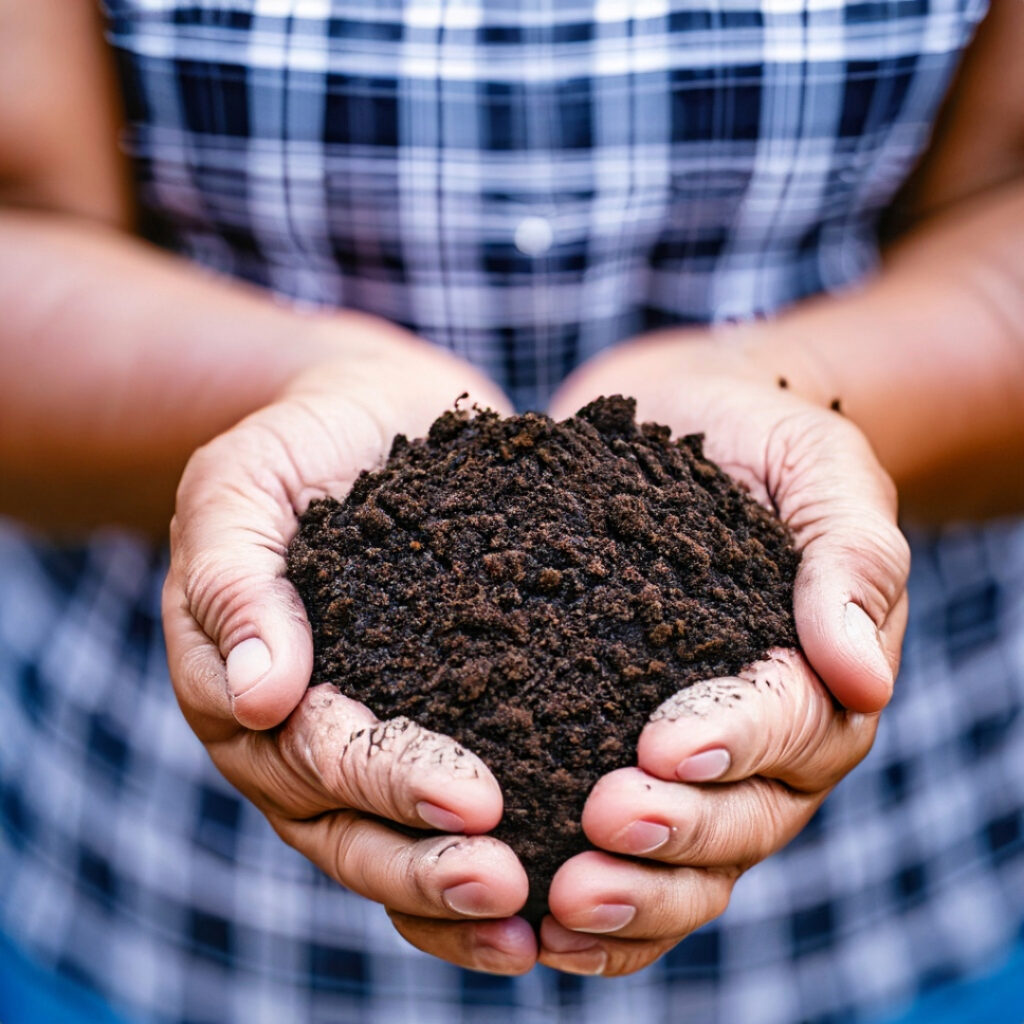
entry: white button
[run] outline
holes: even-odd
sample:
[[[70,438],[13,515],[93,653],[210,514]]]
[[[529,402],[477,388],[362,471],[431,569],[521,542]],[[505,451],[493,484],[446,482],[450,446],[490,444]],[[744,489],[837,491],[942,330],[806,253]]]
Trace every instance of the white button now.
[[[548,220],[539,216],[529,216],[521,220],[515,229],[514,240],[515,247],[523,254],[529,256],[539,256],[548,251],[554,241],[554,232]]]

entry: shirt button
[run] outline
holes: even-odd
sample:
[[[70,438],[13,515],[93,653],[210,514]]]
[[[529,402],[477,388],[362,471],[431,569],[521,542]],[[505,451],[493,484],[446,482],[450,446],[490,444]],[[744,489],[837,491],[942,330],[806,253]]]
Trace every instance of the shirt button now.
[[[554,240],[554,232],[548,220],[539,216],[529,216],[522,219],[516,227],[514,235],[514,242],[516,249],[524,255],[534,257],[542,255],[549,250]]]

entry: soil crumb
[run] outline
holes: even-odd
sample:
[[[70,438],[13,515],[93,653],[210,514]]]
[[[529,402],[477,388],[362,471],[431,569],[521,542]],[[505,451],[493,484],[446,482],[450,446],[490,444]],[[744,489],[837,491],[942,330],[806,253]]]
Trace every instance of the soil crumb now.
[[[491,411],[448,411],[435,422],[424,440],[396,437],[385,467],[361,475],[343,504],[329,498],[311,504],[288,551],[288,574],[304,600],[315,637],[314,683],[329,682],[385,719],[401,714],[457,739],[489,764],[504,791],[505,815],[494,833],[518,853],[530,877],[531,893],[524,915],[535,923],[543,913],[550,879],[564,860],[589,846],[579,824],[585,797],[601,774],[635,762],[635,743],[652,710],[678,690],[701,679],[735,673],[777,645],[796,647],[791,590],[799,559],[784,525],[703,454],[700,434],[672,440],[667,426],[635,423],[635,401],[619,396],[598,399],[561,424],[535,412],[504,419]]]

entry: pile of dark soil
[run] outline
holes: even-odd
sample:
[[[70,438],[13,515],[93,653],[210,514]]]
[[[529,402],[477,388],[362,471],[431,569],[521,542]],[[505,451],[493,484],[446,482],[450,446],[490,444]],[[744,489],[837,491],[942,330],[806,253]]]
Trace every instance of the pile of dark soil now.
[[[616,397],[596,401],[562,424],[534,413],[503,419],[492,412],[446,412],[422,441],[396,437],[386,466],[360,477],[344,503],[324,499],[311,505],[289,550],[288,571],[304,600],[314,632],[314,682],[331,682],[384,718],[402,714],[459,740],[489,764],[505,793],[505,816],[494,833],[517,851],[531,879],[531,896],[525,915],[535,920],[544,910],[550,878],[564,860],[588,846],[578,823],[587,793],[602,773],[635,762],[635,743],[651,711],[674,692],[701,679],[735,673],[775,645],[796,646],[791,593],[798,560],[785,527],[703,454],[700,435],[671,440],[668,427],[635,424],[633,400]]]

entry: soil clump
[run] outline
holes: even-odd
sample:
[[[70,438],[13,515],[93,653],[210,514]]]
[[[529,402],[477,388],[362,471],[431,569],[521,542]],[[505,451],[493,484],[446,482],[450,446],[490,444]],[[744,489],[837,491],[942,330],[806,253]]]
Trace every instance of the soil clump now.
[[[702,679],[735,673],[777,645],[796,647],[791,590],[799,559],[784,525],[703,454],[700,434],[672,440],[667,426],[636,423],[633,399],[601,398],[561,424],[535,412],[504,419],[494,412],[446,411],[422,440],[396,437],[385,467],[361,475],[344,502],[317,500],[304,515],[288,554],[288,574],[303,598],[314,633],[314,683],[331,682],[384,718],[403,715],[453,737],[488,763],[504,791],[505,815],[494,833],[518,853],[531,880],[528,920],[543,915],[550,878],[564,860],[589,846],[579,824],[585,797],[602,773],[635,763],[635,744],[652,710],[678,690]]]

